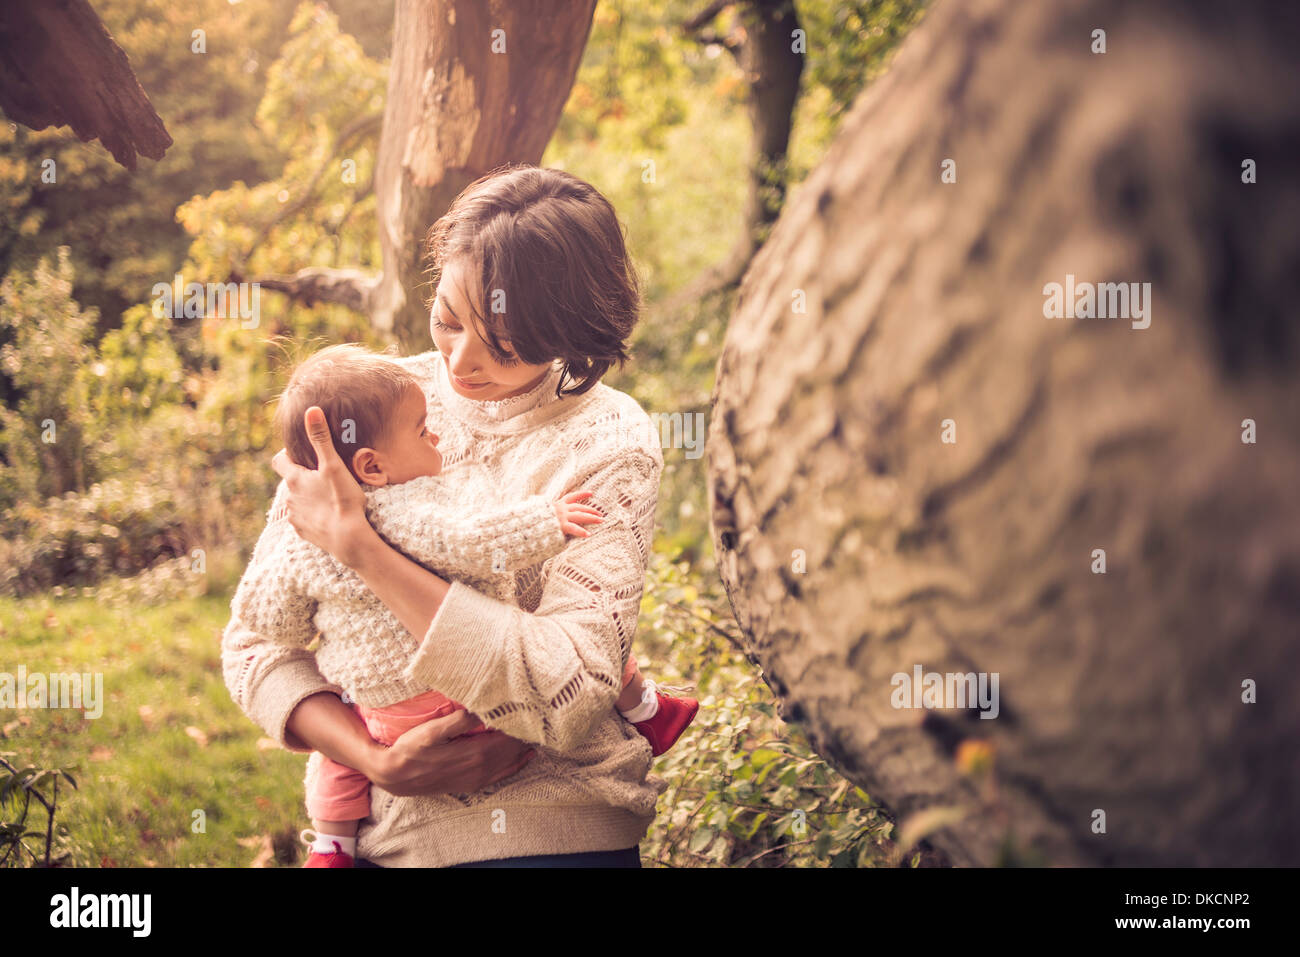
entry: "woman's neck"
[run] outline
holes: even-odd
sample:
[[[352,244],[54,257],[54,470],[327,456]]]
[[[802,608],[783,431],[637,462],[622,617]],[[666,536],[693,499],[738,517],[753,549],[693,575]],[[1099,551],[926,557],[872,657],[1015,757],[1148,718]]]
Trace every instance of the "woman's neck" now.
[[[467,424],[478,426],[499,424],[543,406],[548,406],[558,401],[555,391],[562,375],[561,365],[556,362],[533,382],[503,398],[477,399],[464,396],[454,389],[450,381],[445,361],[440,357],[436,360],[437,368],[435,390],[438,400],[443,407]]]
[[[495,397],[498,401],[517,397],[533,390],[545,379],[550,375],[552,369],[548,368],[544,370],[531,382],[506,395]]]

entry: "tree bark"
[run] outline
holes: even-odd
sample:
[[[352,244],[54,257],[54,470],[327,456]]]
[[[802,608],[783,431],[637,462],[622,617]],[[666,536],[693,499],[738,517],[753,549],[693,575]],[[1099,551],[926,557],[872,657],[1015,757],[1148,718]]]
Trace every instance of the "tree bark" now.
[[[468,184],[500,165],[539,163],[572,87],[591,28],[596,0],[519,0],[485,3],[480,0],[397,0],[389,84],[374,178],[383,268],[381,276],[369,276],[352,269],[306,269],[292,276],[261,280],[262,284],[308,302],[331,301],[367,312],[376,328],[393,333],[406,350],[422,350],[428,346],[424,241],[429,229]]]
[[[377,161],[376,190],[384,270],[374,292],[371,314],[376,327],[393,331],[407,348],[428,345],[428,318],[425,306],[423,242],[428,230],[464,187],[491,169],[506,163],[538,163],[555,128],[575,78],[592,24],[596,0],[545,0],[484,3],[480,0],[398,0],[388,96]]]
[[[1300,143],[1300,104],[1290,92],[1300,34],[1295,11],[1256,1],[1230,5],[1079,0],[1049,4],[947,0],[905,42],[891,70],[862,94],[823,163],[794,196],[745,278],[717,370],[707,457],[715,554],[746,645],[791,720],[804,724],[816,749],[905,820],[949,806],[964,815],[930,837],[955,864],[988,864],[1012,856],[1055,864],[1300,865],[1300,702],[1295,624],[1300,608],[1300,394],[1295,326],[1300,190],[1293,161]],[[988,721],[971,709],[896,708],[918,664],[926,672],[998,675],[999,715]],[[1047,283],[1151,283],[1142,318],[1046,318]],[[972,746],[993,748],[991,777],[980,778]],[[1106,30],[1106,53],[1092,53],[1094,29]],[[1259,182],[1243,182],[1243,161],[1254,161]],[[945,160],[955,160],[956,182],[942,181]]]
[[[58,3],[37,2],[0,4],[0,107],[8,118],[36,130],[67,124],[83,142],[98,138],[119,164],[134,172],[138,153],[158,161],[173,142],[129,65],[126,55],[114,41],[87,0],[64,0]]]

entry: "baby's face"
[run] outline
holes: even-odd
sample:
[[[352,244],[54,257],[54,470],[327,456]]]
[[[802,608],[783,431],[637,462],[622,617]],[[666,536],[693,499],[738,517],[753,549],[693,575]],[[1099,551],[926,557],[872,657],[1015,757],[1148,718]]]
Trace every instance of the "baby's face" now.
[[[425,398],[420,388],[412,387],[405,394],[395,410],[390,432],[379,449],[384,471],[390,484],[399,484],[418,477],[440,475],[443,458],[436,447],[440,439],[426,427],[427,410]]]

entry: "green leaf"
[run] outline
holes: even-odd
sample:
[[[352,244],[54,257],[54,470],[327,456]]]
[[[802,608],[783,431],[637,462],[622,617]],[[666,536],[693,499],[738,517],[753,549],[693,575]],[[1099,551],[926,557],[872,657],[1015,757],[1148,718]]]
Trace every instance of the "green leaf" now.
[[[688,849],[693,853],[701,853],[713,840],[716,834],[712,828],[704,827],[696,830],[692,835],[688,844]]]
[[[852,868],[857,866],[857,853],[855,848],[848,848],[837,853],[831,858],[830,865],[833,868]]]
[[[778,763],[774,762],[765,765],[758,773],[754,781],[755,787],[761,787],[773,768],[778,767]]]

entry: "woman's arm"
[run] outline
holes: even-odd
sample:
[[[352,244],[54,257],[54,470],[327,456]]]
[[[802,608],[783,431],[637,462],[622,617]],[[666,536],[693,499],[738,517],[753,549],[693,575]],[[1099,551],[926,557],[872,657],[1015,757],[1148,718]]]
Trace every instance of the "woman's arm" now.
[[[427,629],[406,673],[414,680],[435,687],[476,713],[490,726],[564,753],[584,744],[597,724],[609,717],[622,688],[622,677],[636,630],[653,536],[662,460],[657,444],[652,452],[634,447],[622,450],[577,479],[593,495],[588,501],[607,517],[588,537],[572,540],[550,564],[536,612],[531,613],[455,581],[448,587]]]
[[[357,713],[332,694],[314,694],[303,700],[288,717],[289,728],[296,737],[312,743],[312,747],[341,764],[360,770],[375,784],[398,796],[447,793],[471,793],[516,772],[534,756],[535,752],[501,732],[467,735],[480,722],[476,715],[464,710],[423,723],[399,737],[391,747],[384,747],[370,737]]]
[[[407,674],[461,702],[490,725],[515,737],[565,752],[579,745],[614,706],[636,625],[653,531],[663,456],[656,441],[617,447],[574,481],[593,494],[589,502],[607,516],[589,537],[571,541],[554,561],[537,612],[531,613],[483,595],[460,582],[447,583],[392,549],[371,529],[348,484],[357,489],[335,452],[320,410],[308,411],[307,426],[321,466],[317,471],[302,469],[277,455],[276,468],[290,485],[290,518],[301,536],[325,548],[354,570],[410,631],[424,638]]]
[[[238,706],[270,736],[292,751],[318,750],[341,763],[362,771],[374,782],[395,794],[463,793],[480,789],[517,771],[532,755],[524,744],[501,734],[485,734],[450,740],[474,727],[472,716],[432,721],[403,736],[393,748],[385,749],[371,738],[354,711],[338,698],[339,689],[320,676],[313,653],[302,647],[271,640],[251,627],[235,612],[223,633],[221,651],[224,680]],[[270,513],[274,515],[287,499],[287,488],[281,485]],[[262,563],[252,561],[247,576]],[[259,546],[269,538],[265,528]]]

